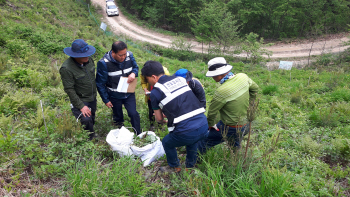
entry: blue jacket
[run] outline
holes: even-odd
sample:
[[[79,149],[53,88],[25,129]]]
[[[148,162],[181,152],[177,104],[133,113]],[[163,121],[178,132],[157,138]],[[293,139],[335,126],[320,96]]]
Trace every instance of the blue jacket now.
[[[188,84],[191,89],[197,98],[200,102],[201,103],[201,107],[207,108],[206,107],[206,99],[205,92],[203,88],[201,83],[196,79],[191,79]]]
[[[109,78],[108,73],[107,65],[105,61],[105,59],[112,63],[116,66],[118,70],[122,70],[127,67],[131,65],[128,64],[132,64],[132,69],[131,73],[135,73],[135,77],[138,77],[138,69],[139,69],[134,57],[133,56],[132,52],[128,51],[128,55],[124,61],[123,62],[119,62],[114,59],[111,55],[111,51],[109,51],[99,60],[97,64],[96,83],[97,89],[104,103],[107,103],[111,100],[108,98],[112,97],[118,99],[123,99],[127,98],[130,94],[134,94],[132,93],[124,93],[116,92],[112,91],[107,88],[106,83],[107,83]]]

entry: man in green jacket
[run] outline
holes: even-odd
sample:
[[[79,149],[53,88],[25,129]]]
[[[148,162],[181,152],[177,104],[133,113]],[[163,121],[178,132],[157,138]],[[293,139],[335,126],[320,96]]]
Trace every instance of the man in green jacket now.
[[[207,138],[198,143],[198,149],[202,154],[212,147],[223,142],[223,135],[226,135],[230,144],[235,147],[240,147],[240,133],[244,131],[247,122],[246,118],[248,106],[250,101],[255,98],[258,91],[258,85],[244,73],[239,73],[235,75],[231,72],[232,66],[226,63],[226,60],[222,57],[218,57],[211,59],[208,63],[208,68],[209,70],[206,74],[207,77],[212,77],[215,81],[220,83],[221,85],[215,92],[210,104],[207,116],[207,119],[209,127],[209,134]],[[218,113],[220,116],[220,121],[216,123],[216,117]]]
[[[94,54],[96,50],[93,46],[89,45],[82,39],[78,39],[73,42],[71,47],[64,48],[64,53],[70,56],[62,65],[60,69],[60,73],[65,92],[66,92],[69,97],[71,104],[71,109],[73,113],[77,120],[80,119],[82,125],[84,125],[84,129],[90,131],[89,137],[91,141],[94,136],[94,131],[93,126],[95,121],[96,103],[96,99],[97,91],[96,93],[95,72],[95,65],[93,60],[90,56]]]

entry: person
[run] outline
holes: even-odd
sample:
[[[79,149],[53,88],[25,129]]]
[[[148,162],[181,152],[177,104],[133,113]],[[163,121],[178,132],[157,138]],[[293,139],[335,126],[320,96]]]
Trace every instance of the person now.
[[[179,76],[185,78],[187,83],[199,101],[200,102],[202,107],[206,108],[206,98],[204,89],[202,85],[198,79],[197,78],[193,78],[193,74],[189,71],[186,69],[180,69],[175,72],[174,76]]]
[[[89,131],[89,139],[92,140],[94,136],[94,131],[93,127],[95,122],[96,102],[96,96],[97,94],[95,80],[95,65],[93,60],[90,56],[94,54],[96,50],[93,46],[87,44],[84,40],[80,39],[75,39],[70,47],[64,48],[64,53],[70,57],[64,62],[59,70],[64,89],[70,99],[72,112],[76,119],[80,119],[81,123],[84,127],[85,130]]]
[[[255,98],[259,88],[257,84],[244,73],[234,74],[231,72],[232,66],[226,63],[226,60],[222,57],[217,57],[212,59],[208,63],[208,67],[209,71],[206,74],[207,77],[212,77],[215,81],[220,83],[221,85],[215,92],[209,106],[207,117],[208,124],[210,128],[208,137],[199,142],[198,148],[200,153],[204,154],[208,149],[223,142],[223,135],[227,136],[230,145],[236,148],[240,148],[240,134],[246,127],[243,119],[246,118],[248,106],[250,101]],[[221,119],[217,124],[214,120],[219,113]]]
[[[150,125],[149,130],[152,131],[154,130],[154,123],[155,121],[154,116],[154,112],[152,108],[150,98],[149,96],[150,92],[153,88],[153,86],[152,86],[148,83],[146,78],[142,75],[140,75],[142,89],[144,90],[145,94],[145,103],[147,103],[148,107],[148,116],[150,123]],[[170,74],[167,68],[163,66],[163,68],[165,75],[170,75]]]
[[[135,130],[137,135],[140,134],[140,116],[136,109],[136,102],[135,93],[128,93],[118,92],[117,89],[120,77],[128,77],[127,83],[133,82],[138,75],[138,66],[132,52],[127,51],[127,45],[121,41],[117,41],[112,44],[111,50],[104,55],[97,63],[97,68],[96,81],[97,89],[103,101],[108,108],[112,108],[113,112],[113,119],[116,126],[120,127],[124,125],[124,120],[122,107],[123,103],[126,109],[131,121],[132,126]]]
[[[208,126],[206,118],[204,114],[205,110],[200,104],[200,103],[189,87],[184,78],[173,76],[165,76],[163,67],[159,62],[153,61],[147,61],[144,65],[141,71],[143,76],[145,77],[150,85],[154,87],[150,93],[151,103],[155,116],[156,121],[163,123],[167,123],[169,133],[163,138],[162,142],[167,158],[168,166],[160,168],[161,171],[173,171],[177,172],[181,171],[180,162],[177,156],[176,147],[186,146],[187,155],[186,156],[186,168],[193,168],[196,162],[197,152],[197,142],[205,138],[208,132]],[[167,118],[167,122],[164,118],[163,113]]]

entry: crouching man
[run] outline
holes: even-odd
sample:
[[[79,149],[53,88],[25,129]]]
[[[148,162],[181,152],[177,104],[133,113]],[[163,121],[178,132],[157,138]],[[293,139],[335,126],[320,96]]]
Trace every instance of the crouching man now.
[[[164,75],[164,71],[162,66],[159,62],[153,61],[147,61],[144,65],[141,71],[143,76],[145,77],[151,86],[154,86],[150,94],[151,104],[155,114],[155,120],[161,123],[167,123],[169,134],[163,138],[162,143],[166,154],[167,160],[169,166],[160,168],[161,171],[173,171],[177,172],[181,171],[180,164],[177,154],[176,147],[186,146],[187,155],[186,158],[186,168],[193,168],[195,164],[197,155],[197,142],[207,137],[208,133],[208,126],[206,118],[204,114],[205,110],[201,105],[199,101],[193,93],[183,77],[169,76]],[[164,120],[163,113],[167,117],[167,121]]]
[[[244,73],[239,73],[235,75],[231,72],[232,66],[226,63],[226,60],[222,57],[217,57],[212,59],[208,63],[208,68],[209,70],[206,74],[207,77],[212,77],[215,82],[219,82],[221,85],[215,92],[210,104],[207,117],[208,123],[210,126],[210,131],[208,137],[198,143],[198,150],[203,154],[210,148],[225,141],[223,135],[225,135],[228,139],[230,145],[236,148],[240,148],[240,135],[247,125],[245,120],[247,113],[248,106],[250,101],[255,98],[258,91],[258,85]],[[219,122],[214,122],[218,113],[221,119]]]

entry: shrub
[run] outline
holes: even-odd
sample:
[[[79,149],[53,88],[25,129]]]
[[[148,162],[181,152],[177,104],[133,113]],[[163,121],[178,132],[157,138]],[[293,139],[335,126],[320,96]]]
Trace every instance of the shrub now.
[[[274,95],[277,91],[278,93],[278,86],[274,85],[267,85],[269,86],[265,86],[262,91],[263,94],[266,95]]]
[[[324,110],[324,112],[320,111],[319,112],[315,111],[313,111],[309,118],[311,125],[315,126],[316,127],[336,127],[340,124],[339,119],[339,115],[334,112],[334,106],[333,106],[329,109],[331,110]]]
[[[331,93],[330,98],[331,96],[331,101],[335,102],[338,101],[348,101],[346,102],[350,101],[350,90],[348,89],[339,89]]]
[[[302,138],[298,144],[298,146],[300,150],[301,151],[310,155],[310,156],[317,157],[321,155],[321,151],[322,145],[313,140],[310,136],[307,135]]]
[[[290,102],[292,103],[296,103],[294,104],[300,103],[302,96],[301,98],[301,93],[299,92],[295,92],[297,93],[293,93],[291,96]]]
[[[333,145],[335,153],[338,157],[345,159],[350,159],[350,141],[349,139],[345,139],[337,138],[331,141],[332,146]]]

